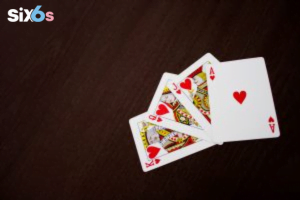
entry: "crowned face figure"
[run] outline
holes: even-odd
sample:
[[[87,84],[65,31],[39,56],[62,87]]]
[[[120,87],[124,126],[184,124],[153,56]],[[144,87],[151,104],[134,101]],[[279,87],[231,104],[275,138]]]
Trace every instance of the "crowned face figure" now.
[[[148,130],[147,131],[147,139],[150,145],[156,143],[160,141],[160,139],[159,135],[156,131],[155,127],[152,128]]]
[[[162,95],[160,100],[165,103],[171,104],[175,102],[176,100],[176,98],[166,86],[165,88]]]
[[[193,77],[194,83],[198,86],[205,82],[206,80],[206,76],[204,72],[202,72],[198,74]]]

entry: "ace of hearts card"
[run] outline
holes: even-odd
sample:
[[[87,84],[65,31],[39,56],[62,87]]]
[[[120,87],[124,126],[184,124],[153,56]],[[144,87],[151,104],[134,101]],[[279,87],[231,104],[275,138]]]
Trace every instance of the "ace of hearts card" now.
[[[223,142],[258,139],[279,137],[280,133],[277,118],[267,71],[264,59],[260,57],[261,58],[256,58],[224,62],[216,66],[209,65],[206,70],[214,75],[207,79],[211,113],[212,125],[212,133],[214,141]]]

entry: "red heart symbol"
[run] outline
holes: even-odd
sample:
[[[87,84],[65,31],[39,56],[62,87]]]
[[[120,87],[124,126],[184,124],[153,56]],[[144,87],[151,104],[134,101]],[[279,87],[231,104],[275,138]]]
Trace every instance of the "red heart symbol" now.
[[[246,93],[245,91],[237,92],[237,91],[233,93],[233,96],[241,105],[245,99],[247,94]]]
[[[273,123],[274,121],[274,120],[271,116],[269,119],[269,123]]]
[[[190,90],[191,88],[191,80],[189,79],[185,79],[185,81],[180,83],[180,87],[185,89]]]
[[[158,107],[157,111],[156,112],[157,115],[163,115],[170,112],[168,111],[167,107],[163,104],[160,104]]]
[[[151,159],[155,158],[158,153],[159,153],[160,149],[160,148],[155,147],[151,146],[147,148],[147,152],[149,153],[149,158]]]
[[[157,122],[161,122],[163,120],[159,117],[158,116]]]
[[[275,131],[275,124],[271,124],[269,125],[273,134]]]
[[[177,90],[176,93],[181,94],[181,90]]]
[[[155,159],[155,163],[158,164],[160,161],[160,159]]]
[[[215,76],[215,74],[213,68],[211,68],[210,71],[210,77],[212,81],[214,80]]]

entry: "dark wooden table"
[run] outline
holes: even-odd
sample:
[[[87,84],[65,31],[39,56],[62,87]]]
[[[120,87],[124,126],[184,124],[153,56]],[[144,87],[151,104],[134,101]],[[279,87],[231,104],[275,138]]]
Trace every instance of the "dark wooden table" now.
[[[258,195],[266,197],[271,194],[299,192],[300,188],[299,124],[299,84],[300,4],[286,1],[202,1],[89,1],[85,0],[11,1],[0,1],[0,63],[0,199],[68,199],[181,199],[219,197],[223,199],[237,198],[244,194],[251,199]],[[142,171],[128,122],[129,119],[147,110],[161,76],[165,72],[179,73],[197,59],[209,51],[221,61],[263,56],[266,60],[282,135],[277,139],[272,139],[227,143],[222,146],[213,147],[148,173]],[[9,9],[22,7],[33,10],[37,5],[42,5],[41,10],[54,12],[54,21],[37,23],[11,22],[7,20]]]

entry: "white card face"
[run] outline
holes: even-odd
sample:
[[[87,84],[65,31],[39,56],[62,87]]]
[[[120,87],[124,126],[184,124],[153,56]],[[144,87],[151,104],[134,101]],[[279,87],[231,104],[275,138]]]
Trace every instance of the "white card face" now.
[[[145,120],[149,122],[154,122],[161,126],[168,128],[172,128],[176,127],[179,131],[188,131],[192,135],[208,141],[212,141],[212,136],[209,136],[208,133],[203,130],[199,124],[193,117],[189,111],[181,103],[176,97],[185,96],[179,88],[171,91],[167,86],[168,82],[169,82],[176,78],[176,74],[164,73],[161,79],[157,89],[149,107],[147,116]]]
[[[205,131],[210,132],[211,124],[210,109],[208,92],[206,67],[211,66],[219,65],[219,61],[215,57],[209,53],[203,56],[181,73],[179,74],[174,83],[169,83],[170,90],[172,89],[172,85],[176,85],[182,90],[184,95],[177,96],[178,100],[182,102],[183,106],[187,108],[194,117],[195,119]]]
[[[271,90],[265,63],[264,58],[253,58],[243,60],[224,62],[217,66],[208,66],[206,70],[212,73],[214,78],[208,78],[208,88],[210,99],[210,103],[212,123],[212,129],[213,139],[216,141],[222,141],[224,142],[278,137],[280,133]]]
[[[146,116],[147,118],[147,113],[145,113],[140,115],[129,120],[133,136],[143,170],[145,172],[152,170],[187,156],[197,152],[205,149],[214,145],[214,144],[201,139],[197,137],[192,136],[187,132],[179,132],[176,130],[163,127],[156,124],[145,121]]]

